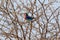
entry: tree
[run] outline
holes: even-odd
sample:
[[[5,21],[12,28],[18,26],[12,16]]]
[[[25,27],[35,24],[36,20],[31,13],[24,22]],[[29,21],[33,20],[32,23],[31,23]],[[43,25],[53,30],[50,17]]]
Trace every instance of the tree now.
[[[58,0],[0,0],[0,37],[3,37],[1,38],[0,39],[3,40],[55,40],[53,39],[59,40],[60,36],[59,37],[60,29],[60,17],[59,19],[60,15],[60,5],[56,5],[59,4]],[[23,17],[23,13],[26,13],[27,11],[28,15],[33,16],[35,19],[34,18],[33,23],[32,21],[28,22],[25,22]]]

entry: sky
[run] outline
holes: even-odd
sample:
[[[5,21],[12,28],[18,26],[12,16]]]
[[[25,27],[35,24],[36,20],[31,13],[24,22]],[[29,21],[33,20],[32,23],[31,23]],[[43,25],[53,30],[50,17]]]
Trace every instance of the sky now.
[[[60,6],[60,0],[56,0],[57,2],[53,3],[51,7],[53,7],[55,10],[57,8]],[[4,21],[1,21],[1,19],[3,20],[1,15],[0,15],[0,24],[3,24],[4,23]],[[48,35],[48,36],[46,36],[47,38],[50,37],[51,34],[48,33],[46,35]],[[48,4],[48,0],[45,0],[44,4]],[[14,7],[16,9],[17,4],[16,3],[14,3]],[[39,2],[37,1],[36,5],[39,7]],[[55,23],[55,19],[52,20],[51,22],[53,23]],[[15,1],[19,4],[20,3],[18,0]],[[33,33],[36,33],[36,31],[35,30],[32,30],[33,31]],[[52,27],[49,27],[49,30],[51,30],[52,29]],[[50,15],[50,14],[48,14],[49,11],[47,10],[48,11],[47,13],[47,15]],[[41,2],[43,2],[43,0],[40,0]],[[3,37],[2,38],[0,37],[3,40],[4,40]],[[25,12],[22,10],[22,12]],[[0,12],[0,14],[3,14]],[[38,25],[35,25],[35,26],[38,26]],[[24,1],[26,3],[25,0]],[[1,1],[0,1],[1,2]],[[54,10],[53,10],[54,11]],[[60,17],[60,16],[59,16]],[[60,21],[60,20],[59,20]],[[6,25],[6,24],[5,24]],[[1,26],[0,26],[1,27]],[[51,28],[51,29],[50,29]],[[54,31],[54,30],[53,30]]]

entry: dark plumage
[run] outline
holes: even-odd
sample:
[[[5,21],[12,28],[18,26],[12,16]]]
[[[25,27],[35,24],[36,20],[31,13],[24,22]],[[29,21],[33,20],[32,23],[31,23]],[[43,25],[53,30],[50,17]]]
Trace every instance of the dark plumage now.
[[[26,12],[24,15],[24,19],[27,20],[31,21],[32,20],[35,18],[28,16],[28,14]]]

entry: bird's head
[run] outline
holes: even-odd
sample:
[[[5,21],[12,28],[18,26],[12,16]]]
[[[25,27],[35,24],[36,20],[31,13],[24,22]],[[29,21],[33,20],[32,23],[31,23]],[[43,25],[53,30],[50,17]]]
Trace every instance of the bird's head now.
[[[29,15],[26,13],[24,13],[24,20],[26,17],[27,16]]]
[[[25,16],[28,16],[28,13],[24,13]]]

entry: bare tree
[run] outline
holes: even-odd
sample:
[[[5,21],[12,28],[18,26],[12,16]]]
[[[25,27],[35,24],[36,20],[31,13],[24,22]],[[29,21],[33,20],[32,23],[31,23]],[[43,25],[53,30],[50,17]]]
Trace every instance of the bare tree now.
[[[60,40],[60,7],[59,0],[40,0],[42,1],[38,0],[0,0],[0,40]],[[35,18],[34,19],[33,21],[25,22],[23,16],[24,13],[29,13],[27,14]]]

